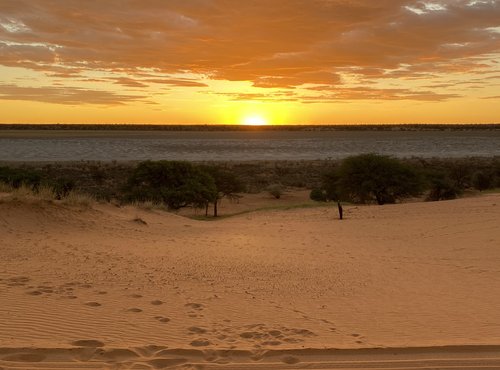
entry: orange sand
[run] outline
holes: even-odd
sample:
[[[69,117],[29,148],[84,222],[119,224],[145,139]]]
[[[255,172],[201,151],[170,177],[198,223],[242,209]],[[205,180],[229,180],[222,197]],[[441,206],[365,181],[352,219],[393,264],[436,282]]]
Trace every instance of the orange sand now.
[[[0,369],[62,368],[165,369],[281,369],[296,368],[329,369],[389,369],[500,368],[500,194],[444,202],[375,206],[346,206],[346,220],[338,222],[335,208],[327,207],[253,212],[208,223],[161,212],[97,205],[86,208],[36,201],[16,201],[0,198]]]

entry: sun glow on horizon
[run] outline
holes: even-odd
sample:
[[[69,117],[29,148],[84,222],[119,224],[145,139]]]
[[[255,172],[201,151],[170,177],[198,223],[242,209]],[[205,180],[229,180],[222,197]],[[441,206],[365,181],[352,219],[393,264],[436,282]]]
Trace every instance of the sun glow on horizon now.
[[[131,1],[111,0],[95,2],[73,0],[59,1],[0,1],[0,123],[49,123],[212,124],[266,126],[321,124],[484,123],[500,122],[500,77],[499,71],[500,49],[500,0],[414,0],[377,2],[375,14],[373,0],[313,1],[240,1],[214,0],[184,1]],[[105,27],[94,19],[107,19]]]
[[[259,115],[250,115],[252,116],[248,116],[244,117],[243,121],[243,125],[254,126],[260,126],[267,125],[269,124],[267,120],[263,117]]]

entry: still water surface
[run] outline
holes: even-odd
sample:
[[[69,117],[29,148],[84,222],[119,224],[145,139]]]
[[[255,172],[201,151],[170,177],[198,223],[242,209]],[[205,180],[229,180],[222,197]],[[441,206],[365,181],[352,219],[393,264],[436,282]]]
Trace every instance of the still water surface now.
[[[59,161],[92,160],[108,161],[115,160],[189,160],[193,161],[214,160],[303,160],[339,158],[362,153],[375,153],[406,157],[418,156],[429,157],[500,156],[500,130],[473,130],[471,131],[293,131],[213,132],[199,131],[195,132],[153,131],[28,131],[24,132],[0,131],[0,161]]]

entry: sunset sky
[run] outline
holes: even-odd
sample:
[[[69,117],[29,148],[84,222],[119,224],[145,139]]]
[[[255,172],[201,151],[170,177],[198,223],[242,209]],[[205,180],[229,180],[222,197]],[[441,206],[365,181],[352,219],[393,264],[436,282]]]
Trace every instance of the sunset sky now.
[[[0,123],[183,123],[266,124],[389,123],[500,123],[500,0],[244,0],[0,0]]]

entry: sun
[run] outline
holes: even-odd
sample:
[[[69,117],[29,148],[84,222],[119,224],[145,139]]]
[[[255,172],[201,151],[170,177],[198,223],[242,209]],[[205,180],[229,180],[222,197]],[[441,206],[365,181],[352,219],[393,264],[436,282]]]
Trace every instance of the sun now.
[[[267,125],[269,123],[268,122],[264,117],[257,115],[250,115],[252,116],[248,116],[244,117],[243,122],[244,125],[257,126]]]

